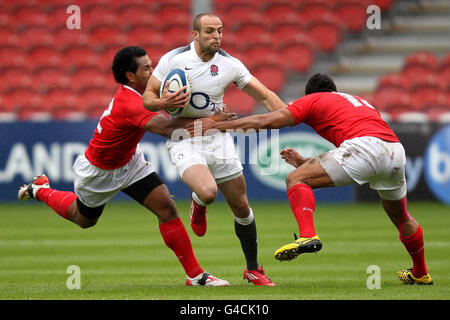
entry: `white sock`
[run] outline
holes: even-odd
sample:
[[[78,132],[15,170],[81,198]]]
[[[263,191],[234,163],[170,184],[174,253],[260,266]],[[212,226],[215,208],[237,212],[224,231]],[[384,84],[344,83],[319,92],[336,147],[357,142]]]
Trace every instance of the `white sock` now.
[[[193,199],[199,206],[206,207],[207,205],[199,199],[195,192],[192,192],[192,197]]]
[[[251,224],[254,220],[254,216],[251,207],[250,210],[249,215],[245,218],[239,218],[235,216],[234,215],[234,220],[241,225],[247,225]]]

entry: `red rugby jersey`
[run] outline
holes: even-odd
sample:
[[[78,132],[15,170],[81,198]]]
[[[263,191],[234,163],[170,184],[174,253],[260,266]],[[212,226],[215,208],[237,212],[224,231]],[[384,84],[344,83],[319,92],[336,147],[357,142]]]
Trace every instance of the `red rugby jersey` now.
[[[145,133],[144,126],[151,118],[158,114],[144,109],[142,99],[142,95],[130,87],[121,85],[112,101],[101,117],[93,136],[84,154],[91,164],[102,169],[109,170],[118,168],[128,163],[131,159],[135,152],[137,145]]]
[[[321,92],[307,95],[293,102],[288,108],[297,123],[303,122],[312,127],[318,134],[338,147],[346,140],[358,137],[369,136],[376,137],[389,142],[399,142],[398,138],[393,131],[381,117],[378,111],[365,100],[355,96],[339,92]]]

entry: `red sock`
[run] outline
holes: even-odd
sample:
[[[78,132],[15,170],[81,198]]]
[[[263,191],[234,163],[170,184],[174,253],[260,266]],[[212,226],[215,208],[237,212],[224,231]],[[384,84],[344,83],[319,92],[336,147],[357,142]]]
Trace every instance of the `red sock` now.
[[[69,207],[71,203],[77,199],[77,196],[73,192],[63,191],[59,191],[54,189],[48,188],[42,188],[37,191],[36,195],[36,199],[41,201],[45,203],[49,206],[59,215],[66,219],[67,219],[67,212]]]
[[[165,243],[176,255],[183,267],[187,275],[191,278],[193,278],[203,272],[203,270],[197,261],[192,246],[191,241],[185,228],[180,218],[176,218],[167,222],[160,224],[159,228],[162,236]]]
[[[428,273],[425,262],[424,252],[424,248],[423,231],[419,224],[417,231],[413,234],[406,237],[399,236],[400,240],[404,245],[411,257],[413,262],[413,267],[412,272],[415,278],[420,278]]]
[[[300,237],[312,237],[316,235],[314,227],[313,215],[315,208],[315,198],[311,187],[307,185],[303,184],[298,184],[288,189],[288,196],[290,205],[296,220],[298,224],[299,229]]]

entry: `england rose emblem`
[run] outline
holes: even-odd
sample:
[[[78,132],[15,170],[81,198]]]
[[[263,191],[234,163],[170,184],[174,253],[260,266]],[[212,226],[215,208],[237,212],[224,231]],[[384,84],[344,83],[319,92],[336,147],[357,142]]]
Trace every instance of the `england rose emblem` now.
[[[217,66],[213,64],[214,65],[211,65],[210,71],[212,76],[217,76],[218,74],[218,70],[219,72],[218,66]]]

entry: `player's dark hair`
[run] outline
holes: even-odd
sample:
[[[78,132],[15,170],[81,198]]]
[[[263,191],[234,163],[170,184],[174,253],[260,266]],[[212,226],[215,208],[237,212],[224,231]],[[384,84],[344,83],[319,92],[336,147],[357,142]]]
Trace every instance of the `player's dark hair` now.
[[[121,84],[127,84],[128,80],[126,76],[127,71],[134,73],[138,70],[138,64],[135,59],[137,57],[141,57],[147,54],[146,50],[140,47],[134,46],[128,46],[119,50],[115,55],[113,60],[112,69],[113,74],[116,81]]]
[[[201,24],[200,21],[203,16],[210,16],[217,17],[215,14],[211,13],[204,12],[199,14],[194,17],[193,22],[192,29],[196,31],[200,32],[201,28]]]
[[[311,77],[308,81],[305,87],[305,95],[312,94],[310,93],[325,92],[330,92],[337,91],[336,85],[335,84],[331,77],[325,74],[322,74],[318,73],[311,76]]]

